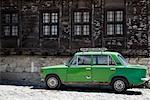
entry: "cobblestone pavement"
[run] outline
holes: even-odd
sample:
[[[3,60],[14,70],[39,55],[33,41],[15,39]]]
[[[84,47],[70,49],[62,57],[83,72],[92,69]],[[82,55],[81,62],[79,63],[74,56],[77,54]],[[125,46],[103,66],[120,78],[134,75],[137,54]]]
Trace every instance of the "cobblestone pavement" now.
[[[85,88],[73,87],[69,87],[59,90],[48,90],[44,88],[42,88],[31,86],[23,86],[5,85],[0,85],[0,100],[118,100],[150,100],[150,89],[139,88],[133,89],[129,89],[126,93],[122,94],[116,94],[109,89],[104,89],[96,88],[95,89],[87,88],[89,89]]]

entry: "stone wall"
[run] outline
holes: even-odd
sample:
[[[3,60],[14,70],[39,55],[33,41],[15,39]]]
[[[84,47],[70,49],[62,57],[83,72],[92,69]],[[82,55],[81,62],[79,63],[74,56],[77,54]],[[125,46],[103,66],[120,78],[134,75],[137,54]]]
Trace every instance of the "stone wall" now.
[[[45,57],[37,56],[1,56],[0,59],[0,84],[23,85],[30,85],[43,86],[44,84],[44,83],[40,81],[40,75],[39,70],[40,72],[40,67],[45,66],[55,65],[59,64],[63,64],[69,57],[59,57],[49,56]]]
[[[59,56],[61,57],[51,56],[45,56],[47,57],[41,56],[1,56],[0,59],[0,72],[39,72],[40,67],[47,66],[62,64],[70,58],[71,57],[67,57]],[[150,64],[150,58],[127,58],[127,61],[132,64],[143,64],[145,65]]]
[[[1,56],[0,59],[0,84],[7,84],[24,85],[38,85],[42,86],[45,84],[40,81],[40,74],[39,72],[41,67],[44,66],[49,66],[53,65],[62,64],[70,58],[71,57],[66,57],[60,56],[62,57],[50,56],[45,56],[47,57],[41,56]],[[134,64],[143,64],[145,65],[150,64],[150,58],[127,58],[128,62]]]
[[[79,48],[88,47],[105,47],[111,50],[118,51],[128,56],[148,56],[149,52],[148,43],[150,41],[148,37],[149,33],[148,34],[150,23],[150,10],[149,4],[150,6],[150,0],[1,0],[0,7],[0,23],[0,43],[1,47],[0,54],[24,54],[57,55],[57,54],[64,55],[68,55],[79,50]],[[112,34],[107,34],[107,23],[106,18],[107,20],[107,14],[106,14],[108,10],[113,11],[123,11],[124,17],[120,18],[123,20],[119,24],[123,24],[123,29],[118,27],[120,30],[119,34],[115,32],[110,33]],[[78,32],[78,35],[76,34],[74,29],[74,25],[79,23],[74,22],[74,12],[89,12],[88,16],[90,17],[89,21],[85,23],[80,22],[80,23],[90,25],[87,31],[89,30],[90,35],[83,35],[84,32]],[[51,35],[51,31],[45,34],[43,28],[47,23],[43,22],[44,17],[43,14],[48,14],[57,12],[59,16],[58,17],[58,22],[58,27],[57,34],[53,36]],[[11,26],[11,24],[14,24],[18,26],[18,30],[17,31],[16,36],[6,35],[4,30],[6,25]],[[5,16],[6,14],[10,16],[14,14],[19,17],[15,17],[16,23],[7,23],[6,19],[11,20]],[[50,18],[46,21],[50,22]]]
[[[40,67],[45,66],[49,66],[53,65],[62,64],[66,61],[67,61],[68,57],[59,57],[49,56],[45,57],[37,56],[2,56],[4,57],[0,57],[0,72],[39,72]]]

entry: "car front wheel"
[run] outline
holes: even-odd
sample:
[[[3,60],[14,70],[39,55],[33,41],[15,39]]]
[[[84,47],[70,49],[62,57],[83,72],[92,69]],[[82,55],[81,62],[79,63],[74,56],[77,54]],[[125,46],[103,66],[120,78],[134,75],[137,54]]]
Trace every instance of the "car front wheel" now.
[[[127,89],[127,81],[125,79],[121,78],[115,78],[112,83],[112,88],[113,88],[115,92],[120,93],[125,92]]]
[[[61,84],[61,83],[60,79],[56,76],[55,75],[51,75],[47,77],[46,80],[46,84],[49,89],[56,89],[60,88]]]

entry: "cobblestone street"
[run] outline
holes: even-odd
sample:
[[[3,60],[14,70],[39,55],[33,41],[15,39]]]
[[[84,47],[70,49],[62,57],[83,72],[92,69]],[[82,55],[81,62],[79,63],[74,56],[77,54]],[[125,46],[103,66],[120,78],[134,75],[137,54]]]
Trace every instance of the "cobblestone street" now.
[[[96,89],[73,87],[68,87],[64,89],[60,90],[47,90],[44,88],[38,88],[31,86],[20,86],[4,85],[0,85],[0,100],[111,100],[118,100],[116,99],[123,100],[150,100],[150,89],[136,88],[138,89],[129,89],[126,93],[122,94],[116,94],[112,92],[108,89],[100,89],[96,88]]]

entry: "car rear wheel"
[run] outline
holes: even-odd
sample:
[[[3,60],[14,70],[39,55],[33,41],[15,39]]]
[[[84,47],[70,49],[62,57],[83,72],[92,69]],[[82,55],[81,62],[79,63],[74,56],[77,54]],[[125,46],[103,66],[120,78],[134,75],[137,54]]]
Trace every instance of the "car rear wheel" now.
[[[117,78],[113,79],[112,83],[112,87],[115,92],[120,93],[125,92],[127,89],[127,85],[128,85],[126,80],[122,78]]]
[[[49,75],[46,79],[46,84],[49,89],[56,89],[60,88],[61,84],[61,82],[59,78],[57,76],[53,75]]]

